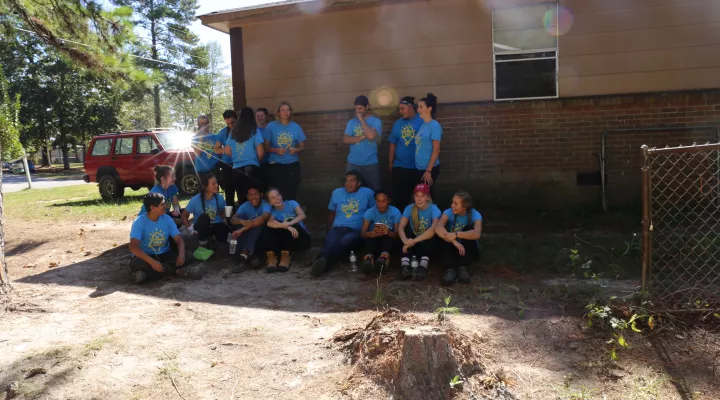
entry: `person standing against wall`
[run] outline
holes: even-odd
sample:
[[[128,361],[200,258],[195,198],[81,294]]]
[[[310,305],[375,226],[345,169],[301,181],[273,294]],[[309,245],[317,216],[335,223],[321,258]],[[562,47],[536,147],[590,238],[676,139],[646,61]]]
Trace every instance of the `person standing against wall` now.
[[[304,150],[306,137],[300,125],[292,121],[292,108],[288,102],[281,102],[276,110],[276,120],[268,124],[264,132],[265,149],[269,156],[269,182],[270,186],[278,188],[284,195],[285,200],[296,200],[300,180],[301,168],[298,154]]]
[[[267,138],[265,133],[269,120],[269,111],[265,108],[259,108],[255,110],[255,118],[257,126],[257,130],[264,140]],[[261,161],[261,177],[264,185],[268,184],[268,173],[269,157],[267,154]]]
[[[343,142],[350,145],[350,149],[348,157],[347,171],[357,171],[363,176],[368,187],[374,191],[380,189],[381,185],[381,180],[378,156],[378,143],[382,130],[382,123],[380,119],[369,114],[369,99],[365,96],[361,95],[356,98],[354,104],[354,109],[356,116],[348,122],[344,133]]]
[[[392,195],[393,203],[399,210],[403,210],[411,201],[413,190],[417,180],[417,171],[415,163],[415,153],[416,149],[415,140],[416,135],[423,123],[422,119],[417,112],[417,107],[414,101],[414,97],[406,96],[401,99],[398,108],[402,118],[396,121],[392,128],[389,140],[389,170],[392,176]]]
[[[195,155],[195,159],[194,163],[196,172],[201,176],[208,175],[220,176],[221,172],[221,166],[220,159],[221,155],[214,153],[214,146],[217,140],[217,135],[209,131],[210,120],[206,115],[200,115],[197,120],[199,128],[192,139],[192,147]]]
[[[221,173],[218,175],[216,174],[220,181],[220,185],[225,193],[225,197],[228,205],[235,205],[234,195],[235,189],[233,179],[232,157],[222,152],[222,156],[220,162]],[[238,118],[237,112],[233,110],[226,110],[223,114],[223,116],[226,126],[217,133],[217,139],[223,147],[230,136],[230,132],[234,123]],[[238,202],[242,202],[244,198],[238,198]]]
[[[439,123],[435,120],[437,104],[437,97],[430,93],[418,102],[418,112],[423,121],[423,123],[415,137],[416,148],[415,159],[415,164],[420,176],[419,183],[425,184],[429,186],[431,191],[431,196],[435,201],[435,190],[436,182],[440,172],[439,162],[439,157],[442,135],[442,128]]]

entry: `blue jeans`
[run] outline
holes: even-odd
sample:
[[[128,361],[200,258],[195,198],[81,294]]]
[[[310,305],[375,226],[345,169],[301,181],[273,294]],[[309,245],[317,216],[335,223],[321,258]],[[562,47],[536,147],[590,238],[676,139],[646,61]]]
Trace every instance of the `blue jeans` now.
[[[242,251],[247,251],[251,254],[255,253],[257,248],[258,248],[256,244],[261,233],[263,231],[264,225],[246,231],[238,237],[237,242],[237,250]],[[240,227],[237,228],[240,229]]]
[[[328,268],[342,257],[345,253],[358,246],[361,242],[360,231],[349,227],[332,227],[328,233],[321,251],[320,256],[325,258],[327,261],[326,268]]]

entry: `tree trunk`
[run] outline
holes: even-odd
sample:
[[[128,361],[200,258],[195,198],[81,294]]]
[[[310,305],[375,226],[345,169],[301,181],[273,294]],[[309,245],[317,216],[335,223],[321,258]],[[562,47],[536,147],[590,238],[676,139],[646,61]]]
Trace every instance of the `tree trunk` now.
[[[4,245],[4,228],[3,207],[2,184],[2,170],[0,167],[0,295],[4,295],[10,292],[12,288],[10,282],[10,280],[7,265],[5,258]]]
[[[78,162],[84,163],[84,161],[87,151],[87,145],[83,140],[82,147],[82,160],[81,160]]]
[[[449,382],[457,375],[461,375],[459,364],[454,355],[448,336],[445,332],[436,332],[429,328],[422,328],[418,329],[405,329],[402,345],[402,353],[398,373],[395,382],[397,392],[402,398],[415,399],[441,400],[450,398],[450,389]]]
[[[66,170],[70,169],[69,158],[69,150],[67,146],[65,145],[63,145],[61,149],[62,149],[62,153],[64,168]]]
[[[155,117],[155,128],[161,127],[161,122],[160,91],[160,87],[156,84],[153,88],[154,111]],[[151,46],[151,54],[153,60],[159,60],[157,45],[157,32],[156,21],[153,17],[150,22]],[[153,3],[151,0],[150,7],[152,11],[153,8]]]
[[[49,151],[47,147],[48,146],[42,146],[41,150],[42,160],[41,165],[44,167],[50,167],[51,165],[51,161],[49,155]]]
[[[79,154],[77,149],[77,145],[74,145],[73,148],[76,162],[80,162]]]

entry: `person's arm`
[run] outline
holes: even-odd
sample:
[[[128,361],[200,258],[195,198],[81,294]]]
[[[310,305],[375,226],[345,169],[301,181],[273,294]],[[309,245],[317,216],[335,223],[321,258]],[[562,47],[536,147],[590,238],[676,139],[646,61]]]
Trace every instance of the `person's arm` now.
[[[305,149],[305,142],[303,141],[298,143],[297,147],[291,148],[289,150],[291,154],[297,154],[301,152]]]
[[[294,210],[296,214],[296,217],[292,220],[286,223],[290,226],[297,224],[306,219],[306,216],[304,212],[300,206],[298,205]]]
[[[129,247],[132,254],[139,258],[151,266],[155,271],[160,272],[165,271],[160,262],[155,259],[151,257],[140,248],[140,240],[131,238]]]
[[[262,161],[265,155],[265,151],[264,146],[263,144],[258,144],[256,147],[257,156],[259,161]]]
[[[172,200],[173,204],[173,208],[174,210],[179,212],[181,208],[178,195],[177,194],[173,196]]]
[[[186,209],[182,212],[182,216],[181,216],[183,223],[183,225],[189,228],[191,224],[190,225],[189,218],[190,214],[186,207]]]
[[[435,228],[435,232],[439,238],[443,239],[447,242],[451,242],[454,237],[450,237],[450,236],[446,228],[447,222],[448,222],[448,218],[447,214],[443,213],[440,218],[439,222]]]
[[[435,164],[439,157],[440,149],[440,142],[436,140],[433,140],[432,143],[433,150],[432,151],[429,163],[422,177],[423,181],[432,186],[433,182],[431,172]]]
[[[285,224],[275,219],[274,215],[270,215],[267,225],[268,227],[278,229],[286,229],[286,228]]]
[[[407,244],[409,240],[406,235],[405,233],[405,229],[407,226],[409,222],[408,218],[403,216],[400,221],[398,225],[398,229],[397,231],[398,235],[403,243],[403,244]]]
[[[326,230],[328,233],[330,229],[331,229],[336,215],[336,211],[334,210],[329,213],[328,218]]]
[[[225,152],[223,146],[223,145],[218,139],[215,143],[214,150],[213,148],[214,153],[219,154],[224,154]]]
[[[203,153],[202,149],[199,147],[197,143],[193,142],[194,143],[191,143],[193,150],[194,153],[196,157],[200,157]]]
[[[178,247],[178,256],[176,262],[176,266],[179,267],[183,266],[185,262],[185,246],[184,241],[180,235],[178,234],[173,237]]]
[[[389,146],[389,171],[392,172],[393,168],[394,161],[396,149],[396,144],[391,142]]]
[[[435,235],[435,230],[437,226],[438,222],[438,218],[434,218],[431,227],[425,230],[422,234],[415,238],[415,243],[420,242],[432,239]]]
[[[239,214],[236,214],[232,216],[231,220],[231,224],[234,225],[242,225],[243,227],[248,226],[253,222],[250,220],[246,220],[242,219],[237,215]]]
[[[398,233],[399,231],[399,223],[398,223],[394,225],[393,230],[389,230],[388,228],[387,234],[390,238],[395,239],[397,239],[399,235]]]
[[[365,239],[369,239],[377,237],[376,233],[374,229],[370,231],[369,232],[369,227],[370,221],[366,219],[363,219],[363,223],[361,231],[361,237]]]
[[[352,136],[345,134],[343,138],[344,145],[345,144],[350,144],[350,145],[358,143],[366,139],[366,135],[358,136]]]
[[[379,134],[379,132],[374,128],[367,124],[365,118],[360,119],[360,120],[364,135],[367,139],[371,141],[376,139]]]
[[[469,231],[455,232],[456,239],[475,240],[479,240],[481,236],[482,228],[482,220],[475,220],[473,230]]]

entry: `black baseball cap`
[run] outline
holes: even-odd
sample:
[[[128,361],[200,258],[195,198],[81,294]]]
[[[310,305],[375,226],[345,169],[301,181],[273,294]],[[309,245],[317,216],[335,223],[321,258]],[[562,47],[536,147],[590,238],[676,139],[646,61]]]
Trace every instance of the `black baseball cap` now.
[[[369,101],[367,97],[363,95],[361,95],[355,98],[354,105],[356,106],[358,105],[366,107],[369,106]]]

